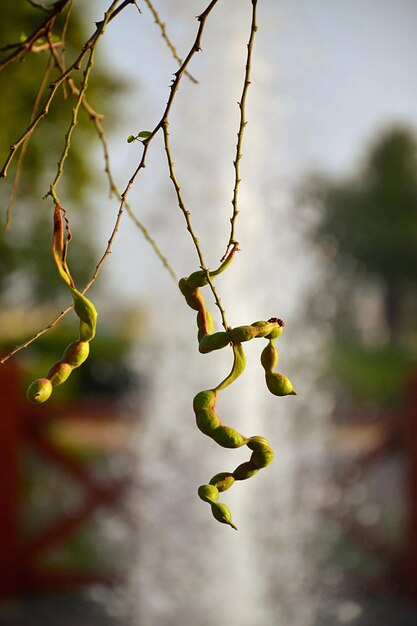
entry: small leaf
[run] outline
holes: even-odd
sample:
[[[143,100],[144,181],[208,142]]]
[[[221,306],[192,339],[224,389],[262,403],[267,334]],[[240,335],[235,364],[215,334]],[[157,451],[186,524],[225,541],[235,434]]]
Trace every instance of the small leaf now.
[[[136,140],[136,137],[132,135],[129,135],[127,139],[127,142],[130,143],[131,143]]]
[[[140,131],[137,137],[142,139],[147,138],[153,134],[149,131]]]

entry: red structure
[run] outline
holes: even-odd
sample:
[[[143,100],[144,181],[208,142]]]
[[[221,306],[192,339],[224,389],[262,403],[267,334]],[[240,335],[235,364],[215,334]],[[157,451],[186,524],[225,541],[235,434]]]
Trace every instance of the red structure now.
[[[407,594],[413,601],[417,603],[417,372],[415,372],[409,381],[408,396],[409,400],[407,408],[404,415],[404,432],[405,436],[404,441],[407,453],[408,467],[407,475],[408,475],[409,510],[407,534],[408,534],[407,541],[408,548],[405,557],[404,567],[406,575],[405,585]]]
[[[104,485],[96,479],[81,462],[51,441],[47,434],[47,426],[51,420],[64,420],[68,416],[84,414],[91,420],[103,421],[114,420],[115,408],[107,401],[104,407],[95,402],[93,406],[62,407],[50,404],[39,407],[33,407],[23,400],[19,389],[20,373],[18,366],[11,360],[0,368],[0,395],[1,399],[0,441],[0,598],[12,597],[22,593],[96,582],[114,583],[116,579],[114,572],[105,575],[92,572],[87,575],[76,571],[46,570],[40,564],[42,555],[52,547],[62,544],[101,507],[111,508],[118,515],[129,516],[122,501],[130,481],[129,477],[111,481]],[[22,532],[20,495],[21,489],[22,453],[28,446],[49,463],[57,466],[83,487],[84,498],[78,509],[70,517],[64,516],[55,520],[34,537],[25,540]]]

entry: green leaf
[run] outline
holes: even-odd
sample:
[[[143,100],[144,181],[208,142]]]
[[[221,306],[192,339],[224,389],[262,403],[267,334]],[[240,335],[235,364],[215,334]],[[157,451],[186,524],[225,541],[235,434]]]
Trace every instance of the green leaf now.
[[[141,131],[137,136],[139,138],[143,138],[141,139],[147,138],[153,134],[149,131]]]
[[[136,140],[136,137],[132,135],[129,135],[127,139],[127,142],[130,143],[131,143]]]

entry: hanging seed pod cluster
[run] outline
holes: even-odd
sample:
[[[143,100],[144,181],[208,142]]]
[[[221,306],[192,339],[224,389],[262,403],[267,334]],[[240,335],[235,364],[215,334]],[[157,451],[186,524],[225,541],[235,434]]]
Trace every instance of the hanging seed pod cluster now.
[[[162,133],[169,177],[175,190],[179,208],[185,219],[186,233],[190,234],[198,259],[199,269],[179,281],[179,288],[188,306],[196,312],[198,349],[201,355],[223,349],[232,349],[233,361],[231,371],[220,383],[197,393],[193,401],[193,408],[198,429],[222,447],[232,449],[246,446],[250,452],[250,458],[230,472],[219,472],[197,490],[200,498],[209,504],[215,520],[236,528],[227,505],[219,501],[219,496],[236,482],[248,479],[270,464],[273,459],[273,452],[267,439],[260,435],[246,436],[223,423],[215,410],[219,393],[234,382],[244,371],[246,362],[243,346],[248,341],[263,340],[267,342],[260,355],[260,365],[264,370],[267,389],[276,396],[297,395],[287,375],[276,371],[278,352],[275,343],[283,331],[284,322],[276,316],[237,328],[229,325],[214,283],[216,276],[228,269],[238,248],[235,230],[238,214],[238,193],[241,181],[240,166],[244,133],[246,126],[246,101],[251,79],[252,54],[257,25],[257,0],[240,3],[240,18],[244,19],[246,8],[251,7],[249,35],[245,48],[243,86],[240,99],[236,149],[233,158],[234,181],[232,195],[232,215],[226,219],[231,227],[225,253],[217,270],[210,271],[205,262],[203,252],[191,221],[191,212],[185,203],[174,168],[174,161],[169,138],[169,119],[183,77],[196,81],[189,69],[192,60],[202,49],[202,39],[207,20],[212,18],[213,8],[218,8],[216,19],[221,20],[221,1],[210,0],[205,9],[197,18],[198,26],[195,38],[185,58],[181,60],[151,0],[144,0],[143,4],[151,11],[165,41],[179,65],[168,91],[168,97],[158,121],[152,130],[141,130],[127,136],[127,143],[139,151],[139,157],[124,189],[120,192],[111,169],[108,145],[102,122],[104,116],[94,110],[87,100],[89,80],[94,68],[96,50],[108,24],[130,9],[141,19],[141,11],[134,0],[111,0],[102,20],[96,22],[91,35],[78,51],[72,61],[67,63],[64,54],[66,33],[71,23],[70,16],[75,4],[69,0],[61,0],[46,8],[39,3],[30,3],[33,8],[46,13],[29,35],[23,35],[20,42],[0,49],[0,70],[35,52],[41,52],[48,56],[48,67],[35,98],[30,123],[14,141],[0,170],[0,178],[6,178],[11,162],[20,150],[18,173],[22,166],[25,148],[29,139],[47,117],[51,103],[59,98],[61,93],[72,98],[72,109],[64,134],[62,151],[58,160],[56,173],[44,198],[51,198],[53,203],[53,259],[61,279],[69,290],[73,303],[33,337],[0,359],[1,364],[54,326],[72,307],[79,319],[79,335],[64,351],[62,357],[50,367],[45,376],[29,384],[27,395],[29,401],[38,404],[47,401],[56,386],[60,385],[87,359],[96,330],[97,312],[91,301],[84,295],[97,278],[105,261],[109,256],[124,213],[128,213],[171,275],[177,280],[174,271],[146,229],[134,214],[128,203],[128,195],[146,165],[148,152],[156,135]],[[72,149],[71,139],[77,127],[79,112],[83,109],[91,121],[103,150],[104,168],[111,194],[118,200],[117,215],[107,244],[89,282],[80,291],[76,286],[67,264],[67,254],[71,235],[68,217],[56,189],[65,173],[66,160]],[[221,317],[223,330],[216,333],[213,317],[206,307],[202,291],[204,287],[210,288]],[[6,229],[11,224],[11,199],[5,222]],[[48,85],[49,73],[53,68],[57,75]],[[16,192],[20,176],[16,175],[12,196]]]
[[[221,472],[212,477],[208,484],[201,485],[198,490],[199,497],[210,505],[213,516],[220,522],[228,525],[237,530],[228,507],[219,501],[219,493],[229,489],[235,481],[247,480],[272,462],[274,454],[267,439],[261,436],[246,437],[234,429],[223,424],[215,410],[219,392],[234,382],[245,371],[246,359],[242,344],[253,339],[263,338],[269,341],[261,354],[261,364],[265,372],[266,384],[270,392],[277,396],[297,395],[288,376],[273,371],[278,362],[278,352],[274,342],[281,334],[285,324],[280,318],[272,318],[267,321],[257,321],[250,325],[230,328],[223,332],[213,332],[213,323],[211,314],[206,308],[204,299],[199,288],[205,285],[213,278],[226,269],[230,263],[237,248],[237,244],[221,266],[215,271],[205,273],[200,271],[180,280],[179,287],[188,305],[197,312],[197,319],[199,351],[205,354],[231,345],[233,352],[233,364],[230,373],[215,387],[200,392],[194,397],[193,406],[198,429],[222,447],[232,449],[247,446],[252,452],[249,461],[242,463],[232,472]]]

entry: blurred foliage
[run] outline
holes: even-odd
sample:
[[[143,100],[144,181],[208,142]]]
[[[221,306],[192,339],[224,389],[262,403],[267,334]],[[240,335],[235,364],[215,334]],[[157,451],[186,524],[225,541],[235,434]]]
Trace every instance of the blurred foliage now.
[[[315,304],[323,309],[323,303],[331,302],[332,313],[328,317],[332,325],[334,337],[329,367],[341,395],[359,401],[396,402],[401,399],[407,374],[417,361],[417,172],[417,141],[412,129],[396,126],[382,133],[370,147],[360,167],[354,176],[336,180],[322,175],[311,178],[303,189],[304,200],[316,209],[317,221],[313,236],[326,262],[329,279],[323,291],[315,296]]]
[[[56,165],[64,146],[64,135],[71,119],[71,113],[75,100],[67,86],[63,85],[52,103],[49,113],[30,138],[23,164],[22,175],[13,211],[12,226],[7,232],[0,228],[0,301],[6,297],[37,303],[47,300],[53,305],[61,296],[60,281],[51,257],[52,212],[50,200],[41,200],[56,172]],[[72,141],[71,150],[65,166],[66,175],[61,181],[59,192],[65,206],[69,209],[74,236],[70,251],[70,265],[77,283],[81,285],[90,277],[98,260],[90,207],[86,207],[87,198],[98,182],[98,170],[103,171],[103,164],[93,156],[98,145],[94,128],[87,114],[81,109],[77,128]],[[0,72],[1,114],[3,122],[0,126],[0,159],[4,162],[11,144],[19,138],[28,125],[40,84],[46,68],[49,56],[45,51],[25,55],[23,60],[9,64]],[[29,34],[44,17],[44,13],[24,0],[17,0],[0,7],[0,46],[19,41],[22,34]],[[89,103],[101,113],[111,110],[125,85],[104,64],[99,53],[87,94]],[[86,33],[85,4],[76,2],[72,10],[67,31],[64,56],[67,66],[77,57],[85,41],[94,29],[94,22]],[[17,165],[18,153],[11,165],[7,179],[1,181],[1,221],[4,222]],[[61,32],[64,17],[59,16],[52,32]],[[59,74],[55,67],[48,76],[47,85]],[[9,50],[0,52],[0,60],[7,57]],[[82,77],[81,70],[75,77],[77,86]],[[47,86],[40,102],[50,93]]]

